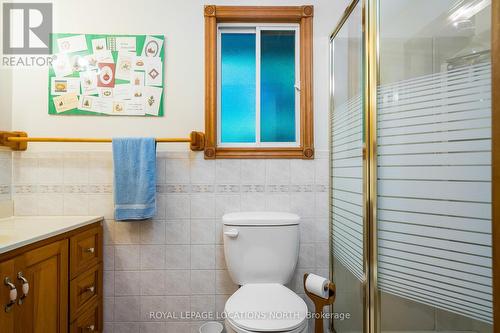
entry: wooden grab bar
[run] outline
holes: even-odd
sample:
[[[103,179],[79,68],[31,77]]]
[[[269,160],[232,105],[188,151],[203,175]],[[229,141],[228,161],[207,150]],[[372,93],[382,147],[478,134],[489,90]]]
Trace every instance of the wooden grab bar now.
[[[11,132],[5,131],[0,131],[0,146],[5,146],[17,151],[23,151],[27,149],[28,142],[69,142],[108,143],[112,142],[112,138],[68,138],[46,137],[28,137],[27,133],[18,131]],[[155,139],[157,143],[174,143],[185,142],[190,143],[190,149],[193,151],[199,151],[204,150],[205,144],[205,134],[202,132],[192,131],[189,138],[157,138]]]

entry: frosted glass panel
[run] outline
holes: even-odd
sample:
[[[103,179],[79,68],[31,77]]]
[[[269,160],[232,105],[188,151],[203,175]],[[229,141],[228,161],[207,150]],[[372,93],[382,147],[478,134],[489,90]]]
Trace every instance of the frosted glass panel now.
[[[222,143],[242,143],[255,142],[256,138],[255,131],[255,124],[256,110],[255,105],[256,91],[256,81],[255,34],[251,33],[221,33],[221,139]]]
[[[491,242],[491,146],[491,67],[489,62],[396,82],[380,86],[378,92],[379,97],[378,110],[379,117],[378,130],[379,155],[378,162],[378,222],[379,250],[378,279],[381,290],[486,322],[491,322],[492,309]],[[456,144],[455,149],[449,144]]]
[[[339,88],[335,95],[334,107],[332,121],[332,144],[331,148],[332,156],[332,190],[331,195],[333,255],[360,281],[364,281],[363,216],[363,162],[362,158],[363,138],[363,124],[362,101],[360,95],[354,95],[344,101],[342,94],[343,90]],[[338,39],[336,55],[340,55],[342,41]]]
[[[491,194],[491,122],[490,1],[460,0],[380,0],[380,82],[377,93],[377,189],[378,283],[383,299],[389,295],[396,304],[411,304],[407,313],[408,317],[403,328],[425,330],[487,332],[491,332],[492,312]],[[403,330],[399,324],[383,319],[382,331]],[[382,318],[391,318],[397,305],[389,306],[382,306]],[[432,312],[435,322],[426,322],[424,316],[415,317],[417,307],[423,312]]]
[[[332,278],[337,288],[334,313],[349,313],[352,317],[348,320],[334,320],[335,332],[363,333],[365,288],[366,274],[364,264],[364,229],[363,163],[362,152],[364,140],[363,120],[363,108],[364,102],[362,92],[363,83],[362,38],[362,4],[358,3],[330,44],[331,78],[330,151],[330,173],[331,181],[330,194],[330,204],[331,243],[333,271]]]
[[[295,133],[295,31],[261,31],[261,126],[261,142],[293,142],[296,140]]]
[[[331,122],[331,167],[332,187],[331,191],[332,243],[333,255],[360,281],[364,281],[365,277],[364,267],[363,220],[363,165],[362,152],[364,139],[363,132],[362,65],[362,54],[361,7],[359,3],[333,41],[333,90]]]

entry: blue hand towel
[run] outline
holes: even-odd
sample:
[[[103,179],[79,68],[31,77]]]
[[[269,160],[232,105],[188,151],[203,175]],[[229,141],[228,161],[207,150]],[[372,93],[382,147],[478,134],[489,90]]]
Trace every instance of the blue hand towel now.
[[[156,212],[156,143],[154,138],[113,138],[112,142],[114,166],[114,176],[115,182],[114,186],[115,196],[115,220],[141,220],[150,218],[154,216]]]

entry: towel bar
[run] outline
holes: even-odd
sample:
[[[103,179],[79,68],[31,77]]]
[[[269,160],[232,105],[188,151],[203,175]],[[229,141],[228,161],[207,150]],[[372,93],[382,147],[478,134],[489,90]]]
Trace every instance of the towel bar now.
[[[29,142],[77,142],[100,143],[108,143],[112,142],[112,138],[66,138],[44,137],[28,137],[26,132],[15,131],[11,132],[7,131],[0,131],[0,146],[8,147],[16,151],[22,151],[26,150]],[[190,149],[193,151],[200,151],[204,150],[205,144],[205,134],[202,132],[192,131],[189,138],[156,138],[156,143],[174,143],[185,142],[190,143]]]

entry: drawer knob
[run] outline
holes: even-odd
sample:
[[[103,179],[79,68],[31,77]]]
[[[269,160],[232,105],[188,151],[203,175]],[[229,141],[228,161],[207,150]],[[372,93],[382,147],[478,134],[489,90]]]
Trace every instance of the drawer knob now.
[[[89,247],[91,248],[86,248],[84,251],[84,252],[89,253],[95,253],[95,248],[93,247]]]
[[[22,305],[24,302],[24,300],[27,296],[29,292],[29,285],[28,280],[24,277],[22,272],[18,272],[17,277],[17,279],[21,281],[22,285],[22,290],[23,294],[19,299],[18,304]]]
[[[86,288],[85,287],[85,292],[87,292],[94,293],[95,289],[96,288],[92,285],[93,286],[90,286]]]
[[[4,280],[4,285],[8,287],[9,289],[9,302],[5,305],[4,309],[7,313],[11,311],[13,306],[16,302],[17,298],[17,290],[15,286],[12,282],[9,277],[5,277]]]
[[[90,325],[86,327],[86,330],[91,332],[95,331],[95,327],[94,325]]]

